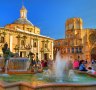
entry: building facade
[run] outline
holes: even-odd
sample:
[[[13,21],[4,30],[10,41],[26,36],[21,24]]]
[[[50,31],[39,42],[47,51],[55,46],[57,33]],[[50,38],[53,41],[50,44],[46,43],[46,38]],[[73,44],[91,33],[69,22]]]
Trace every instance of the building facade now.
[[[66,34],[64,39],[59,39],[54,41],[54,56],[56,56],[57,51],[60,51],[61,55],[61,56],[66,57],[71,60],[78,59],[80,60],[83,59],[87,60],[96,59],[96,29],[83,29],[83,22],[81,18],[71,18],[67,20],[65,25],[66,31],[65,29],[65,34]]]
[[[38,58],[39,60],[44,59],[53,59],[53,39],[49,37],[41,35],[40,34],[40,29],[32,24],[27,18],[27,10],[23,5],[20,11],[20,18],[13,22],[14,23],[8,24],[4,27],[0,27],[0,52],[2,55],[2,48],[4,44],[5,43],[7,42],[10,49],[10,51],[14,52],[15,53],[19,53],[20,57],[26,57],[30,51],[34,53],[37,59]]]

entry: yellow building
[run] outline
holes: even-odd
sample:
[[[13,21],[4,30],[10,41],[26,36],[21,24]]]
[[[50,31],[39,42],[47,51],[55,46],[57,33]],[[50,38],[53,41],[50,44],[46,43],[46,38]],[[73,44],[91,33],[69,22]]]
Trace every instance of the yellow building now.
[[[15,21],[12,23],[11,24],[7,24],[5,27],[1,27],[0,30],[0,52],[2,55],[2,48],[5,42],[7,42],[9,47],[11,51],[15,53],[16,52],[18,52],[20,56],[20,57],[24,57],[27,56],[30,51],[34,53],[37,59],[38,58],[39,60],[44,59],[53,59],[53,39],[49,37],[41,35],[40,34],[40,29],[32,24],[27,18],[27,10],[23,5],[20,11],[20,18]]]
[[[80,60],[83,59],[87,60],[96,59],[96,29],[83,29],[83,22],[81,18],[71,18],[66,21],[66,26],[65,24],[66,29],[65,34],[66,34],[64,39],[61,39],[55,40],[54,45],[54,54],[55,56],[58,50],[62,51],[61,52],[61,55],[64,57],[69,57],[67,58],[71,60],[78,59]]]

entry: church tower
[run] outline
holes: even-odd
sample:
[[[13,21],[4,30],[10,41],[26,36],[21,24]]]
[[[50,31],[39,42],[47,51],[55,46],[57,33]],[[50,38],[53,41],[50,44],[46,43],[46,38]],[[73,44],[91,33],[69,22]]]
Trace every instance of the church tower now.
[[[71,18],[67,20],[66,23],[66,38],[69,39],[71,44],[74,45],[81,45],[82,40],[81,42],[81,37],[82,23],[83,23],[81,18]]]

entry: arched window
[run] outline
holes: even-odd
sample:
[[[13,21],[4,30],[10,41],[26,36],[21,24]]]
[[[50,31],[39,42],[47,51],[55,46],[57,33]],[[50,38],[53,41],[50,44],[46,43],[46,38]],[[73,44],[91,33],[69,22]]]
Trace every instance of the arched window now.
[[[75,24],[76,29],[80,29],[80,22],[78,21],[76,21],[76,26]]]
[[[23,40],[21,40],[21,45],[25,45],[25,41]]]
[[[47,48],[47,44],[45,44],[45,48]]]
[[[0,38],[0,43],[4,43],[5,41],[5,39],[2,35]]]
[[[37,47],[37,43],[35,42],[34,41],[33,47]]]

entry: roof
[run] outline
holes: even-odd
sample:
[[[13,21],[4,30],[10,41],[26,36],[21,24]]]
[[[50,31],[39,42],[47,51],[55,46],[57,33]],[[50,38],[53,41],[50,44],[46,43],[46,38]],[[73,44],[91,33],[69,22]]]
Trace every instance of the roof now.
[[[0,29],[4,29],[12,32],[16,32],[17,31],[18,32],[24,33],[35,36],[41,37],[49,39],[54,40],[54,39],[47,36],[37,34],[27,31],[25,31],[21,29],[16,28],[16,31],[14,30],[8,29],[3,28],[5,27],[0,27]]]
[[[17,20],[12,23],[14,24],[24,24],[33,26],[33,24],[26,18],[21,18],[17,19]]]
[[[37,34],[27,31],[25,31],[21,29],[17,28],[16,31],[17,31],[28,34],[41,37],[50,39],[54,40],[54,39],[47,36]]]

